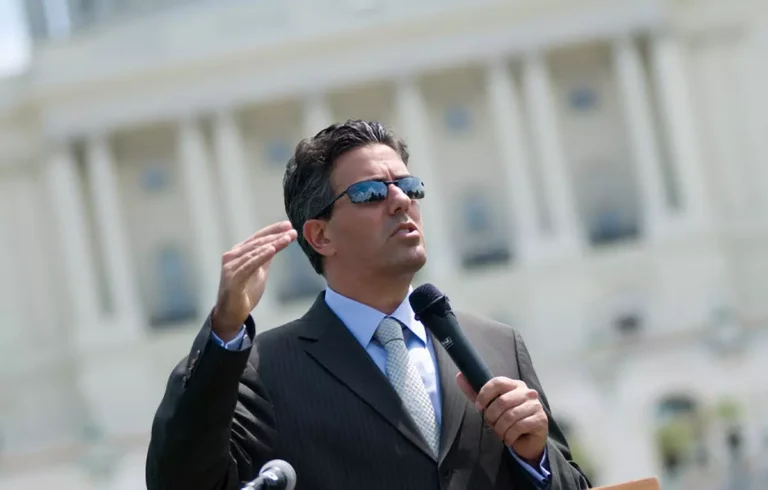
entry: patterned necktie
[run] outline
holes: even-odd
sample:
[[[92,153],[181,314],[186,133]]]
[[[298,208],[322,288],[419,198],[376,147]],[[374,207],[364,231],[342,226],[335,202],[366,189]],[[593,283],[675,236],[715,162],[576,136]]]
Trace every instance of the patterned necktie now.
[[[397,320],[391,317],[384,317],[373,336],[385,348],[387,356],[386,365],[387,377],[402,400],[435,456],[438,456],[440,435],[438,429],[434,409],[422,379],[410,357],[404,340],[403,325]]]

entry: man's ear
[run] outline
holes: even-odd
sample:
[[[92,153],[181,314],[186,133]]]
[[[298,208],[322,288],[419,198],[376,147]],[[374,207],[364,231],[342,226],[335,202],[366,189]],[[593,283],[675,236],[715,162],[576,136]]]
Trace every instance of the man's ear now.
[[[328,257],[334,255],[336,251],[332,238],[332,234],[329,233],[329,222],[321,219],[310,219],[303,224],[303,235],[305,239],[316,252],[324,257]]]

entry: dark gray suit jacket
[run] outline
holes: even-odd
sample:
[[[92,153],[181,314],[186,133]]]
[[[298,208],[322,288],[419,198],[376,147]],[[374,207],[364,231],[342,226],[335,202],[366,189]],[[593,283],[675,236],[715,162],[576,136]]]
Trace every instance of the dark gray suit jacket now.
[[[258,335],[251,350],[228,351],[210,339],[210,318],[195,340],[190,355],[174,369],[154,421],[147,462],[147,485],[149,490],[239,490],[244,482],[254,478],[263,464],[275,457],[292,463],[298,475],[297,490],[433,490],[536,489],[531,476],[512,457],[455,383],[457,368],[439,342],[434,343],[441,383],[442,427],[440,456],[435,460],[390,383],[337,316],[327,306],[322,292],[310,310],[300,319]],[[549,415],[549,406],[520,335],[508,326],[457,313],[457,318],[467,337],[494,374],[523,380],[539,393]],[[551,417],[548,450],[552,490],[575,490],[589,487],[589,482],[572,459],[565,437]],[[250,317],[246,324],[249,336],[254,337],[255,327]]]

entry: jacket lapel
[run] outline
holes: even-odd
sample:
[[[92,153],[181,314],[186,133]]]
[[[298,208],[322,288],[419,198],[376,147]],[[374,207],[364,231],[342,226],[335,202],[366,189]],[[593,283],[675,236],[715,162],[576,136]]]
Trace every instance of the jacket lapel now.
[[[437,367],[440,378],[442,412],[441,435],[440,451],[437,464],[441,464],[455,440],[462,423],[469,402],[458,386],[455,379],[459,371],[452,359],[436,338],[430,334],[437,361]]]
[[[299,336],[304,342],[306,352],[318,362],[323,368],[345,385],[357,396],[365,402],[377,413],[400,432],[415,445],[432,458],[431,451],[389,381],[342,322],[325,303],[324,293],[321,293],[311,308],[302,319],[303,327]]]

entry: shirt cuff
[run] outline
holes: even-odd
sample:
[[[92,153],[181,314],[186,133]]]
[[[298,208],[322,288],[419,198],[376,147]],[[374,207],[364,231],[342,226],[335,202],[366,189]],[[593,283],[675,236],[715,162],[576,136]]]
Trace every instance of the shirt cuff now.
[[[535,480],[540,488],[546,488],[548,487],[551,474],[549,468],[547,448],[545,447],[541,460],[540,460],[538,468],[533,467],[521,458],[510,448],[507,448],[513,457]]]
[[[250,347],[250,341],[244,342],[244,339],[246,339],[246,328],[244,324],[237,335],[237,336],[228,342],[225,342],[220,338],[211,330],[211,339],[215,341],[219,345],[224,348],[231,351],[243,350],[248,347]]]

